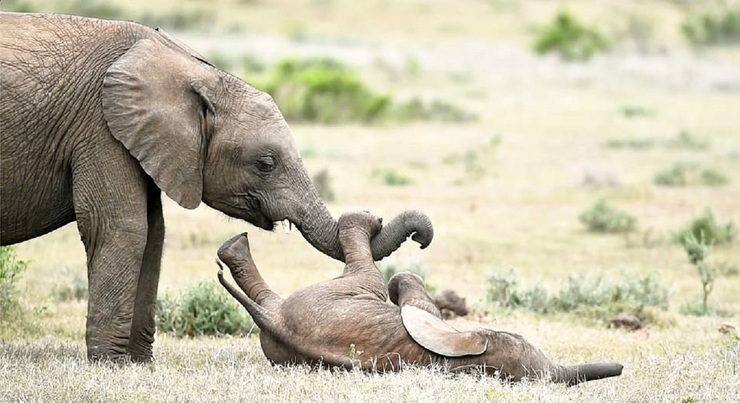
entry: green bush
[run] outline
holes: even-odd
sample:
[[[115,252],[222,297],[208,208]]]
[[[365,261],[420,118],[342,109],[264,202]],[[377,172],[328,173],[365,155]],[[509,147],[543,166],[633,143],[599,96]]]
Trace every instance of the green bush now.
[[[633,231],[636,227],[636,218],[629,214],[612,206],[604,199],[601,199],[596,202],[588,209],[581,213],[578,218],[587,228],[590,232],[601,233],[624,233]]]
[[[621,149],[625,148],[638,150],[651,148],[655,145],[655,141],[651,139],[647,138],[628,138],[624,139],[610,139],[604,144],[608,148]]]
[[[373,171],[373,176],[379,177],[384,184],[390,186],[404,186],[412,184],[413,182],[411,178],[398,172],[394,169],[388,168],[390,169],[377,169]]]
[[[732,220],[725,223],[719,223],[710,209],[706,209],[701,215],[693,219],[675,234],[675,239],[686,248],[686,241],[691,237],[696,240],[699,240],[708,245],[716,245],[727,244],[733,241],[739,231],[736,225]]]
[[[279,62],[268,80],[260,88],[272,95],[287,120],[327,123],[331,124],[356,121],[368,123],[376,120],[389,110],[391,102],[391,96],[375,94],[360,81],[356,74],[338,62],[330,59],[314,59],[304,60],[289,59]]]
[[[709,168],[703,169],[697,164],[677,162],[670,168],[656,173],[653,180],[656,185],[678,187],[694,185],[717,186],[727,185],[730,181],[728,177],[717,170]]]
[[[534,43],[534,50],[539,54],[553,52],[557,53],[566,60],[588,60],[598,52],[604,52],[610,50],[610,44],[606,37],[598,31],[585,25],[580,22],[569,12],[565,10],[560,10],[552,22],[539,31]]]
[[[178,337],[211,335],[215,336],[224,335],[245,335],[254,333],[257,329],[248,313],[224,290],[213,282],[208,281],[197,284],[187,289],[177,297],[166,295],[162,298],[157,299],[156,308],[157,327],[159,331],[172,334]]]
[[[681,29],[685,37],[694,45],[715,45],[740,44],[740,7],[735,6],[733,7],[723,7],[715,11],[692,14],[687,17],[681,26]]]
[[[29,262],[17,259],[14,247],[8,246],[0,246],[0,315],[3,319],[11,317],[18,313],[20,306],[17,297],[17,283]]]
[[[667,288],[663,286],[657,274],[651,273],[637,278],[624,276],[617,283],[609,283],[601,275],[571,276],[557,293],[551,294],[539,284],[531,288],[524,288],[519,285],[518,276],[511,270],[504,274],[495,272],[488,275],[486,279],[486,306],[491,308],[509,310],[523,309],[542,314],[571,313],[593,321],[606,323],[615,315],[621,312],[630,312],[647,322],[656,323],[660,321],[655,310],[667,310],[669,296]]]

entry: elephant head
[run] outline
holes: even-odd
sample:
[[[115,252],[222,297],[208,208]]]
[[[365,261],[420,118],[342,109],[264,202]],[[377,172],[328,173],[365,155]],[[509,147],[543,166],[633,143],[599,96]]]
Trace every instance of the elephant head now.
[[[396,274],[386,286],[373,262],[370,241],[379,226],[377,218],[363,212],[346,214],[340,217],[340,241],[347,259],[343,273],[336,278],[306,287],[284,299],[271,291],[260,275],[249,252],[249,245],[246,234],[236,236],[225,242],[218,252],[218,256],[230,269],[239,289],[225,281],[221,270],[218,274],[219,280],[229,293],[245,307],[261,330],[260,339],[264,354],[273,364],[289,364],[304,363],[315,366],[363,369],[369,371],[398,371],[405,365],[439,365],[452,372],[479,370],[514,381],[526,378],[543,378],[571,385],[621,374],[622,364],[612,363],[563,366],[553,363],[539,350],[519,335],[487,329],[460,332],[442,320],[440,312],[427,292],[420,277],[408,272]],[[387,231],[397,231],[391,223]],[[394,305],[385,302],[389,296]]]
[[[125,146],[164,193],[185,208],[193,209],[202,202],[233,217],[245,220],[262,229],[272,230],[276,222],[287,220],[297,228],[308,242],[320,251],[336,259],[343,260],[344,256],[338,241],[337,221],[332,217],[313,186],[304,166],[290,129],[272,98],[235,77],[218,69],[168,35],[140,39],[106,71],[102,91],[102,109],[112,135]],[[379,260],[393,252],[410,235],[425,248],[433,237],[427,217],[420,221],[408,220],[402,214],[400,222],[405,230],[398,232],[381,232],[372,243],[373,256]]]

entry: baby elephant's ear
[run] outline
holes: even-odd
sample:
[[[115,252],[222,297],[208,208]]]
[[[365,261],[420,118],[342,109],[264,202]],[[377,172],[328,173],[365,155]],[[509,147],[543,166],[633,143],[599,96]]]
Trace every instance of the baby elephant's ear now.
[[[402,321],[404,326],[412,338],[423,347],[437,354],[448,357],[455,357],[473,355],[480,355],[486,351],[488,342],[485,337],[475,332],[460,332],[437,317],[428,312],[411,305],[404,305],[401,310]]]

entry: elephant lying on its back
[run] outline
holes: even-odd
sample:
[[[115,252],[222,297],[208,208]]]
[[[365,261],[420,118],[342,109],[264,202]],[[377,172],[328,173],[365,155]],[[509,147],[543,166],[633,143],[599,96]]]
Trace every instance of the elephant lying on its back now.
[[[367,212],[345,214],[339,220],[339,240],[346,259],[344,271],[340,277],[301,289],[285,300],[270,290],[260,275],[251,257],[246,233],[226,241],[218,252],[218,257],[228,266],[242,293],[224,280],[222,271],[218,272],[219,281],[249,312],[260,329],[260,340],[265,356],[275,364],[305,364],[350,369],[356,367],[371,371],[396,371],[402,369],[402,363],[417,365],[437,364],[453,372],[481,369],[509,380],[518,381],[524,378],[543,378],[572,385],[586,381],[621,375],[622,364],[610,363],[563,366],[553,363],[538,349],[516,334],[486,329],[460,332],[442,321],[440,312],[424,288],[421,278],[409,272],[399,273],[392,278],[387,289],[372,257],[370,241],[381,229],[381,220]],[[390,230],[397,224],[394,219],[384,230]],[[388,296],[395,305],[385,303]]]

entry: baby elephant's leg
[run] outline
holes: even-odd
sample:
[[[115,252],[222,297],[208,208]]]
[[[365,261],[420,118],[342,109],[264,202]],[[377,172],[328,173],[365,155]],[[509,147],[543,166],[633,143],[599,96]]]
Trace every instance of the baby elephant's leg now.
[[[400,307],[407,305],[411,305],[426,311],[441,319],[441,313],[424,287],[423,281],[421,277],[408,271],[395,274],[390,280],[388,286],[389,296],[392,302]]]
[[[218,250],[218,258],[228,266],[237,285],[246,293],[248,297],[264,308],[270,310],[278,306],[282,303],[283,299],[278,295],[272,291],[261,276],[251,256],[247,234],[243,233],[232,238],[225,242]]]

